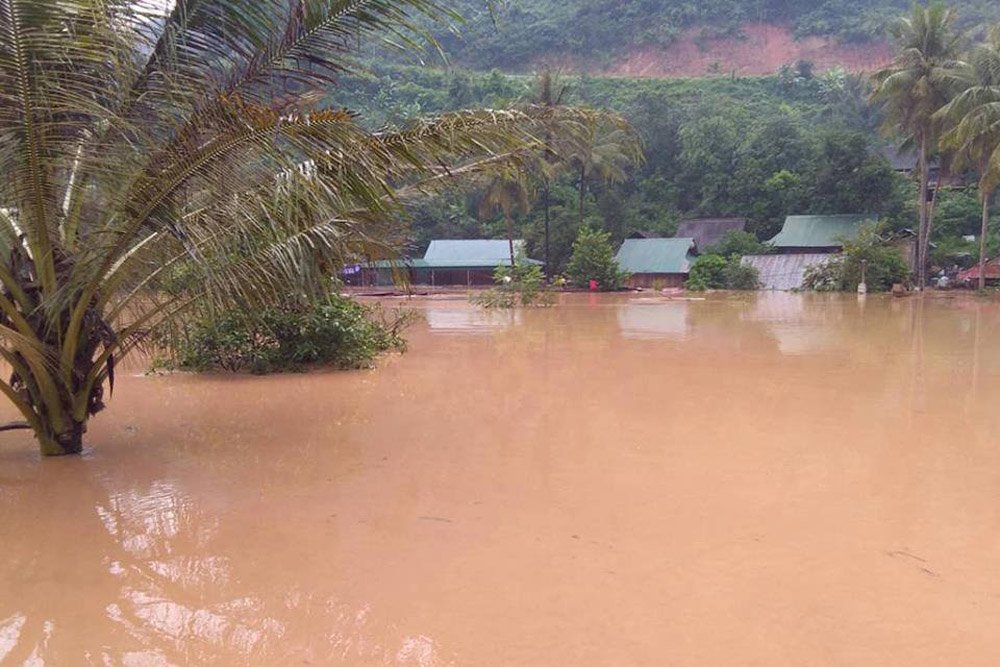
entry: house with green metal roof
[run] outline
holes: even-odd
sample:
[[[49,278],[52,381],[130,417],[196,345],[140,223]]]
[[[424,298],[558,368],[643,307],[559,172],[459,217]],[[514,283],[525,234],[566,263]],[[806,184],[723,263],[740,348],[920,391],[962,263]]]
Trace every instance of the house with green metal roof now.
[[[863,224],[874,219],[869,215],[808,215],[806,216],[790,216],[786,218],[783,228],[769,243],[780,253],[787,254],[814,253],[834,253],[842,251],[845,240],[855,239]]]
[[[510,246],[508,240],[432,240],[422,259],[386,260],[366,263],[362,268],[363,282],[368,285],[392,285],[404,279],[412,284],[438,286],[468,286],[493,284],[493,274],[497,267],[510,264]],[[542,262],[525,257],[525,240],[514,240],[515,255],[522,261],[541,266]]]
[[[656,238],[652,239],[629,239],[624,242],[617,254],[617,260],[620,268],[630,274],[628,285],[633,288],[672,287],[683,287],[697,254],[697,248],[693,238]]]

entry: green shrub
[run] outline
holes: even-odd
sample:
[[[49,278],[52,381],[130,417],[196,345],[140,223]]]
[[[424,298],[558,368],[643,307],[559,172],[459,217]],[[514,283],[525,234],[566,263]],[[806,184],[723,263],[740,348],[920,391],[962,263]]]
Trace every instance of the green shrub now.
[[[610,242],[610,233],[583,227],[574,242],[572,254],[567,269],[567,276],[573,284],[579,287],[588,287],[591,280],[595,280],[602,291],[619,291],[629,275],[620,269]]]
[[[715,254],[707,254],[698,257],[692,266],[686,286],[689,291],[705,291],[711,289],[750,290],[759,289],[759,272],[755,267],[742,265],[742,258],[738,255],[734,255],[728,258]]]
[[[750,291],[759,289],[760,285],[759,274],[759,270],[753,266],[744,265],[740,256],[735,255],[730,258],[727,264],[724,274],[724,281],[726,289],[742,291]]]
[[[829,261],[808,266],[805,271],[803,280],[802,289],[820,292],[835,292],[844,290],[843,273],[843,258],[835,255]]]
[[[846,254],[842,264],[844,289],[848,291],[856,290],[862,279],[862,261],[867,261],[866,282],[868,290],[872,292],[888,292],[894,284],[903,283],[907,280],[910,272],[908,264],[896,248],[888,246],[870,248]]]
[[[714,254],[726,257],[766,254],[771,251],[771,246],[760,242],[754,234],[741,230],[730,230],[718,244],[703,250],[707,254]]]
[[[886,225],[879,223],[863,226],[855,239],[844,241],[844,254],[822,265],[810,267],[806,272],[802,288],[818,291],[854,291],[861,282],[863,272],[869,292],[888,292],[894,284],[905,282],[910,273],[908,264],[897,248],[889,244],[882,236]]]
[[[690,291],[704,291],[710,289],[723,289],[725,285],[725,277],[728,261],[720,255],[706,254],[697,258],[691,268],[686,286]]]
[[[301,369],[313,365],[328,365],[343,369],[369,368],[378,355],[389,350],[405,350],[405,342],[401,334],[412,318],[411,314],[400,312],[388,316],[380,307],[367,307],[343,296],[331,296],[328,300],[316,305],[269,307],[252,314],[233,312],[198,318],[165,341],[173,356],[169,366],[188,370],[269,373]]]
[[[545,278],[540,266],[526,262],[523,258],[518,258],[514,267],[504,265],[498,266],[494,273],[495,288],[473,294],[471,299],[474,304],[491,309],[507,309],[519,306],[547,306],[553,304],[553,298],[550,292],[545,291]]]

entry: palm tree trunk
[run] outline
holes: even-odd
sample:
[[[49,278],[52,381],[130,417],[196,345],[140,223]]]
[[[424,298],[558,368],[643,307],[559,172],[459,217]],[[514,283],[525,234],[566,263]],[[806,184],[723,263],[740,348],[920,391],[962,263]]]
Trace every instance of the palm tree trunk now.
[[[543,187],[544,230],[544,239],[545,247],[544,251],[545,267],[545,272],[547,276],[551,277],[550,235],[550,187],[547,179],[545,179]]]
[[[585,203],[586,181],[586,167],[582,166],[580,170],[579,195],[579,222],[581,226],[584,224],[584,209]]]
[[[984,290],[986,286],[986,268],[987,258],[988,238],[990,215],[990,205],[991,193],[984,190],[981,194],[982,204],[982,223],[980,239],[979,275],[978,286],[979,290]]]
[[[927,249],[929,245],[929,183],[928,154],[928,141],[925,133],[921,133],[920,139],[919,158],[920,183],[919,194],[920,198],[919,207],[920,216],[918,238],[918,263],[917,267],[918,289],[923,290],[927,285]]]
[[[70,424],[69,430],[63,433],[50,432],[48,428],[44,433],[36,433],[42,455],[48,457],[81,454],[83,447],[83,437],[87,426],[74,420]]]
[[[925,236],[924,257],[924,264],[928,271],[931,267],[929,262],[931,241],[933,234],[936,209],[943,182],[943,169],[939,169],[933,192],[928,191],[929,199],[927,217],[927,231]],[[930,280],[930,276],[928,276],[928,281]]]
[[[507,233],[509,245],[510,263],[513,270],[516,266],[516,262],[514,242],[514,233],[513,216],[509,214],[505,214],[505,219],[507,227]]]

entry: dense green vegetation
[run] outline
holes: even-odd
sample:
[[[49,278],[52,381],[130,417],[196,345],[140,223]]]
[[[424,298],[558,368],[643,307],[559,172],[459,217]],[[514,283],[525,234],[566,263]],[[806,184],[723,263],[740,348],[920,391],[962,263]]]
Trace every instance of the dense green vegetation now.
[[[883,224],[870,224],[863,227],[856,238],[845,242],[843,254],[826,263],[813,266],[807,270],[804,281],[804,288],[816,291],[854,291],[863,281],[871,292],[886,292],[896,284],[903,284],[909,273],[909,266],[898,249],[887,242],[887,227]]]
[[[703,291],[711,289],[746,290],[756,290],[759,286],[759,272],[755,267],[743,265],[741,255],[726,256],[710,253],[699,256],[692,266],[686,288],[692,291]]]
[[[563,76],[562,103],[612,109],[622,114],[643,138],[646,160],[630,170],[630,179],[581,178],[568,169],[545,181],[544,192],[533,192],[515,218],[515,235],[527,239],[530,256],[546,259],[551,274],[565,271],[578,230],[584,225],[609,232],[614,245],[636,230],[669,236],[681,218],[708,216],[746,216],[757,240],[768,240],[788,214],[863,213],[886,221],[891,229],[917,229],[922,254],[937,266],[966,266],[991,250],[990,196],[997,183],[983,163],[992,153],[992,138],[975,134],[997,93],[996,42],[981,25],[960,35],[960,27],[976,24],[993,10],[985,4],[964,5],[960,12],[923,8],[902,22],[899,4],[870,2],[850,17],[885,12],[880,28],[893,35],[901,57],[875,80],[838,70],[818,74],[807,61],[784,68],[774,76],[754,78],[724,76],[683,80],[635,80],[586,76]],[[538,100],[535,77],[454,69],[413,68],[383,64],[346,82],[341,92],[349,103],[372,106],[372,117],[391,125],[416,114],[471,105],[489,106]],[[410,251],[419,253],[431,237],[503,237],[504,223],[496,216],[482,215],[483,189],[471,188],[413,206]],[[938,191],[932,199],[931,165],[941,148],[945,159],[966,174],[964,183]],[[910,176],[896,172],[882,155],[891,143],[927,148],[927,178],[921,178],[919,150],[910,150]],[[845,7],[829,2],[807,12],[799,5],[779,9],[794,19],[836,14]],[[580,10],[585,3],[569,3],[546,14],[549,27]],[[501,3],[501,14],[542,11]],[[606,25],[629,20],[629,8],[607,17]],[[701,10],[719,26],[717,8],[709,3]],[[816,30],[829,32],[841,24],[831,19]],[[930,90],[925,102],[904,95]],[[969,235],[985,240],[982,247],[963,238]],[[640,2],[649,12],[666,5]],[[739,17],[740,3],[725,3]],[[927,29],[936,31],[934,39],[923,39]],[[909,64],[924,49],[925,59]],[[920,111],[904,118],[906,108]],[[473,30],[468,43],[479,43]]]
[[[595,282],[598,288],[604,291],[612,291],[620,289],[628,276],[621,269],[616,259],[614,250],[610,241],[610,234],[604,231],[581,227],[572,248],[572,253],[566,271],[568,280],[577,287],[589,288],[591,281]]]
[[[363,306],[346,297],[331,296],[321,301],[296,305],[270,306],[253,312],[233,310],[201,317],[183,324],[183,330],[168,341],[176,357],[168,365],[188,370],[266,373],[301,369],[320,364],[345,369],[367,368],[382,352],[405,349],[402,331],[409,318],[404,314],[386,315],[380,308]]]
[[[494,68],[515,69],[531,65],[547,58],[581,57],[591,61],[610,58],[627,48],[670,45],[686,27],[699,27],[705,37],[721,36],[740,37],[742,24],[760,21],[790,25],[797,36],[818,35],[831,36],[844,41],[864,41],[885,37],[885,27],[910,7],[910,0],[704,0],[700,3],[677,0],[636,0],[622,3],[603,0],[496,0],[492,14],[483,0],[461,0],[453,4],[468,20],[456,34],[443,34],[440,38],[447,52],[461,65],[482,69]],[[962,26],[974,27],[1000,20],[1000,7],[992,0],[968,0],[962,4]]]
[[[637,81],[613,78],[567,77],[564,103],[610,108],[623,114],[643,139],[646,161],[629,171],[631,177],[618,185],[596,177],[586,189],[582,225],[579,210],[579,177],[570,170],[550,181],[547,201],[551,233],[550,272],[564,272],[579,228],[586,225],[609,232],[614,245],[635,230],[670,235],[682,217],[736,215],[749,217],[751,230],[762,240],[772,236],[789,213],[871,213],[888,219],[898,226],[912,226],[916,215],[911,183],[894,171],[879,150],[886,141],[877,135],[882,116],[868,104],[869,88],[863,79],[838,70],[822,76],[790,71],[772,77]],[[411,116],[470,105],[494,106],[534,98],[534,78],[524,76],[383,66],[343,82],[343,103],[365,109],[378,121],[393,124]],[[420,254],[431,238],[503,238],[507,234],[503,215],[481,216],[483,189],[470,188],[411,206],[412,223],[411,253]],[[527,239],[531,257],[543,258],[545,206],[537,191],[530,211],[516,215],[516,235]]]
[[[880,104],[886,115],[885,127],[914,147],[918,158],[916,173],[918,185],[917,285],[927,286],[933,240],[937,189],[932,189],[932,159],[936,157],[944,168],[950,166],[952,172],[978,176],[978,194],[981,206],[981,216],[978,287],[985,288],[985,266],[989,244],[992,200],[1000,181],[1000,26],[990,29],[983,40],[971,40],[959,29],[956,9],[935,2],[925,6],[915,4],[910,13],[892,24],[891,31],[896,52],[893,62],[873,76],[873,99]]]

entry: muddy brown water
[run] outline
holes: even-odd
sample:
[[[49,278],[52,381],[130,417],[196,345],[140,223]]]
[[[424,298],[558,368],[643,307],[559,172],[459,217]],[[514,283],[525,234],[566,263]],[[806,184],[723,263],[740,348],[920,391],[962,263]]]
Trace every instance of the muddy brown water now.
[[[0,663],[15,665],[340,665],[995,665],[1000,640],[1000,305],[968,299],[895,299],[765,295],[692,301],[589,295],[567,297],[554,309],[484,315],[458,299],[413,302],[426,317],[412,329],[410,353],[386,359],[373,371],[252,378],[135,375],[122,379],[109,410],[93,423],[85,457],[39,461],[28,435],[0,435]]]

